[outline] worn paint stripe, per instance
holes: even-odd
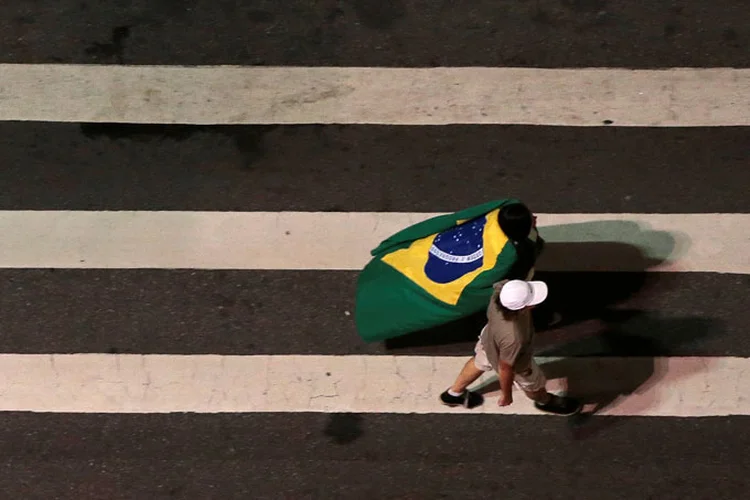
[[[370,258],[369,252],[381,241],[402,228],[436,214],[412,213],[225,212],[70,211],[0,211],[0,268],[150,268],[360,270]],[[538,265],[540,270],[563,271],[641,271],[750,273],[750,214],[608,214],[539,214],[540,231],[550,245]]]
[[[419,125],[470,124],[524,124],[574,126],[750,126],[750,69],[720,68],[677,68],[657,70],[639,70],[600,68],[564,69],[459,67],[445,68],[319,67],[145,66],[38,64],[1,64],[3,82],[0,97],[0,120],[204,124],[302,124],[315,123]]]
[[[73,354],[69,355],[0,355],[0,411],[115,413],[330,412],[395,413],[442,413],[467,411],[443,406],[437,400],[438,394],[451,384],[466,359],[461,357],[343,356],[266,356]],[[593,401],[604,397],[610,404],[599,413],[606,415],[693,417],[728,415],[750,415],[750,400],[745,395],[745,388],[750,382],[750,359],[731,357],[672,357],[668,358],[540,358],[539,362],[548,375],[548,389],[553,392],[569,391]],[[496,403],[498,392],[495,375],[486,374],[471,388],[484,388],[487,403],[473,412],[503,414],[536,414],[540,412],[516,389],[512,406],[501,408]]]

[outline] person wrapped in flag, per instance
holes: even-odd
[[[505,279],[531,279],[535,262],[545,243],[536,230],[534,214],[518,199],[509,198],[488,202],[450,214],[434,217],[408,227],[384,240],[379,246],[370,252],[373,257],[360,274],[357,285],[355,309],[355,321],[360,338],[368,342],[381,341],[437,326],[477,313],[485,308],[492,295],[493,284]]]

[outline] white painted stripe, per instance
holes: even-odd
[[[390,235],[409,225],[435,215],[422,213],[213,212],[146,212],[42,211],[0,211],[0,268],[154,268],[359,270],[368,262],[371,250]],[[540,230],[550,245],[537,266],[541,270],[576,271],[630,271],[648,269],[653,271],[750,273],[750,214],[538,214]]]
[[[0,355],[0,411],[137,413],[192,412],[312,412],[445,413],[467,411],[443,406],[437,400],[438,394],[451,384],[467,357],[357,356],[290,356],[146,355],[80,354],[68,355],[11,355]],[[750,400],[745,393],[750,381],[750,358],[675,357],[671,358],[539,358],[539,362],[549,374],[548,390],[558,392],[567,388],[588,395],[615,392],[633,392],[619,397],[602,415],[695,417],[721,415],[750,415]],[[539,414],[532,404],[516,388],[513,405],[502,409],[496,405],[498,393],[495,375],[485,374],[473,387],[488,386],[485,405],[472,411],[479,413],[510,414]]]
[[[605,120],[611,120],[615,126],[709,126],[750,125],[750,69],[718,68],[680,68],[660,70],[599,69],[467,68],[244,67],[213,66],[209,67],[2,64],[0,68],[0,120],[13,120],[209,124],[255,124],[358,123],[407,125],[480,124],[535,124],[600,127]]]

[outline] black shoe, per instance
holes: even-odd
[[[542,411],[559,415],[567,416],[576,414],[581,410],[583,405],[579,401],[572,398],[557,396],[559,395],[551,395],[550,401],[543,405],[535,401],[535,407]]]
[[[480,406],[484,402],[484,398],[479,394],[469,391],[465,391],[461,396],[452,396],[447,390],[440,395],[440,400],[443,404],[451,407],[460,406],[470,409]]]

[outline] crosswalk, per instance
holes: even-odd
[[[66,413],[217,413],[292,412],[417,414],[460,413],[466,410],[435,405],[434,390],[461,370],[465,360],[454,356],[379,356],[363,355],[333,356],[257,355],[253,356],[88,354],[54,355],[2,356],[5,390],[0,410]],[[750,381],[750,362],[747,358],[679,357],[640,358],[619,357],[597,358],[542,358],[538,360],[548,373],[565,380],[553,379],[547,389],[557,392],[575,390],[588,396],[606,394],[623,386],[621,380],[631,376],[634,366],[645,363],[653,365],[652,379],[658,376],[658,383],[648,380],[631,395],[611,402],[596,413],[603,416],[690,417],[750,415],[750,404],[744,396],[745,387]],[[508,409],[490,405],[479,407],[475,413],[506,415],[539,415],[530,400],[520,398]],[[482,392],[499,395],[495,377],[483,375],[477,386]],[[254,381],[263,391],[247,391],[247,381]],[[589,402],[588,412],[600,402],[595,398]]]
[[[154,66],[133,67],[70,65],[1,65],[7,84],[1,110],[7,119],[87,122],[211,124],[361,124],[400,125],[506,124],[577,126],[742,126],[750,123],[745,110],[750,104],[750,70],[726,68],[714,69],[683,68],[633,71],[622,69],[446,68],[340,68],[278,67],[242,68],[221,66],[186,68]]]
[[[519,498],[736,498],[745,490],[744,466],[750,441],[750,65],[736,24],[745,11],[718,1],[714,6],[685,1],[685,7],[606,6],[606,2],[480,2],[472,9],[401,2],[290,2],[284,6],[191,2],[181,7],[135,2],[108,41],[91,43],[85,52],[72,47],[66,30],[104,41],[105,9],[67,6],[0,7],[0,18],[14,19],[14,37],[0,38],[0,431],[5,476],[0,487],[14,498],[472,498],[491,494]],[[512,406],[500,408],[491,374],[480,380],[485,406],[469,411],[440,406],[436,396],[453,380],[481,329],[482,317],[383,343],[364,344],[354,330],[354,285],[371,249],[398,228],[493,198],[518,195],[536,212],[547,244],[538,275],[551,284],[551,303],[564,320],[537,338],[539,358],[551,388],[584,396],[592,418],[563,419],[541,415],[518,393]],[[701,51],[679,52],[672,39],[701,46]],[[531,19],[536,35],[519,33],[520,19]],[[627,36],[631,20],[640,20],[643,28]],[[707,9],[716,30],[702,30]],[[200,31],[207,18],[223,27]]]
[[[192,269],[358,271],[369,262],[371,249],[402,228],[442,214],[433,213],[358,212],[352,213],[283,212],[71,211],[1,211],[0,228],[6,236],[0,244],[3,268],[73,268]],[[717,272],[750,274],[750,214],[623,214],[542,214],[545,240],[553,250],[541,258],[537,267],[541,271],[639,271],[686,272]],[[582,261],[573,250],[602,242],[637,249],[640,255],[625,260],[593,255]]]

